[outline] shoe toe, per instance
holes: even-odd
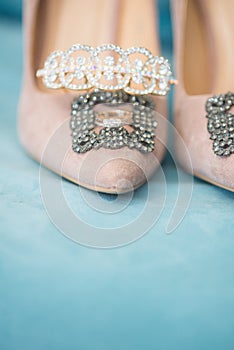
[[[131,191],[137,188],[147,181],[159,165],[159,162],[156,157],[151,154],[144,154],[136,150],[131,150],[127,148],[114,150],[100,149],[97,151],[93,150],[87,153],[87,155],[83,158],[82,163],[79,167],[78,178],[78,183],[84,186],[101,192],[112,193],[122,193]]]
[[[127,159],[111,159],[102,166],[97,170],[95,182],[96,186],[103,189],[107,191],[119,193],[128,192],[135,189],[141,185],[146,181],[146,177],[144,171],[140,167],[140,166],[136,164],[132,161]]]

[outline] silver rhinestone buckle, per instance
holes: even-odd
[[[225,94],[216,95],[208,99],[206,103],[206,108],[208,121],[207,128],[210,134],[210,139],[213,140],[213,150],[216,155],[223,157],[229,156],[234,153],[234,114],[228,112],[234,104],[234,93],[229,92]]]

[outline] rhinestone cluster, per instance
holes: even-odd
[[[228,112],[234,104],[234,94],[230,92],[229,93],[214,96],[208,99],[206,103],[206,107],[208,122],[207,127],[210,134],[211,134],[210,139],[213,140],[213,150],[216,155],[224,157],[229,156],[234,153],[234,114]]]
[[[115,149],[126,146],[130,148],[135,148],[143,152],[150,152],[154,150],[154,145],[155,131],[157,124],[156,120],[154,118],[154,109],[155,107],[152,99],[141,96],[133,96],[121,90],[114,92],[105,92],[96,89],[91,93],[78,96],[72,103],[70,127],[72,131],[72,137],[73,141],[72,146],[74,151],[78,153],[84,153],[92,149],[98,149],[101,147]],[[98,132],[94,129],[97,127],[96,118],[96,114],[94,108],[97,104],[107,104],[115,109],[122,104],[131,104],[133,110],[132,114],[131,131],[126,130],[124,126],[119,124],[115,124],[116,120],[112,118],[108,126],[104,126]]]
[[[175,83],[168,60],[163,57],[155,56],[148,50],[142,47],[134,47],[124,50],[118,46],[111,44],[104,45],[94,48],[87,45],[76,44],[66,51],[55,51],[50,54],[46,60],[43,69],[36,70],[36,77],[42,77],[43,83],[47,88],[56,89],[63,88],[71,90],[87,90],[92,88],[96,88],[108,91],[116,91],[121,89],[130,94],[136,94],[140,95],[149,94],[166,95],[170,89],[170,85]]]

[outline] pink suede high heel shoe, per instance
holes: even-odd
[[[25,40],[24,75],[22,93],[20,100],[18,130],[21,144],[32,157],[53,171],[78,184],[93,190],[110,193],[127,192],[140,186],[149,178],[158,167],[164,156],[167,136],[166,123],[161,122],[157,124],[154,119],[153,105],[156,104],[157,112],[164,116],[168,115],[166,97],[153,95],[166,95],[172,82],[169,63],[163,58],[157,56],[160,52],[156,30],[154,1],[132,0],[87,0],[83,1],[73,0],[26,0],[24,12]],[[142,89],[147,91],[141,97]],[[65,147],[69,138],[69,148]],[[136,46],[132,51],[127,49]],[[152,153],[155,159],[152,163]]]
[[[176,73],[179,83],[175,95],[175,126],[182,137],[188,149],[191,158],[194,175],[213,184],[234,192],[234,117],[232,110],[234,103],[234,87],[232,69],[234,62],[233,32],[234,28],[234,5],[232,1],[226,0],[205,0],[172,0],[172,7],[174,22],[174,42]],[[190,166],[183,157],[179,142],[175,139],[176,153],[177,157],[182,167],[189,172]]]

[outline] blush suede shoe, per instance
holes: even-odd
[[[174,44],[176,75],[179,83],[175,93],[175,125],[186,145],[192,161],[193,174],[198,177],[213,184],[234,192],[234,117],[232,113],[234,102],[234,84],[232,70],[234,62],[233,32],[234,28],[234,5],[232,1],[226,0],[205,0],[171,0],[174,23]],[[186,161],[180,147],[181,143],[175,140],[176,153],[178,161],[185,170],[190,172],[190,165]]]
[[[61,89],[48,89],[62,77],[66,80],[70,69],[78,69],[66,66],[67,71],[56,71],[59,61],[51,60],[45,64],[47,57],[56,50],[60,50],[64,53],[76,43],[82,43],[95,48],[105,43],[109,43],[121,46],[125,50],[132,46],[145,47],[152,52],[152,58],[160,54],[156,25],[156,11],[154,1],[112,0],[85,1],[75,0],[26,0],[24,11],[24,28],[25,40],[24,73],[22,91],[19,108],[18,130],[20,142],[30,156],[56,173],[73,182],[93,190],[109,193],[117,193],[126,192],[141,186],[155,171],[164,157],[167,138],[167,102],[165,96],[148,96],[156,106],[156,111],[164,117],[157,124],[156,135],[152,140],[141,134],[145,129],[140,129],[138,125],[123,125],[129,113],[128,109],[120,112],[118,107],[111,105],[112,111],[90,112],[94,116],[98,115],[99,124],[87,134],[81,135],[80,131],[85,129],[92,123],[85,114],[87,109],[83,100],[90,100],[90,96],[94,99],[100,98],[90,94],[94,93],[102,94],[100,90],[94,90],[78,92],[68,86],[67,80]],[[137,108],[141,108],[142,103],[147,103],[142,95],[142,101],[136,93],[128,102],[133,108],[137,104]],[[165,68],[161,65],[161,89],[166,89],[162,94],[166,94],[170,81],[164,82]],[[96,134],[105,126],[105,134],[109,135],[108,143],[101,143],[101,136]],[[115,134],[115,128],[116,122],[121,129],[124,136],[117,129],[118,144],[114,143],[115,138],[110,135]],[[74,70],[72,74],[78,78],[78,74],[92,74],[86,66],[86,71]],[[130,131],[134,131],[130,141],[123,141],[122,137],[129,136]],[[109,91],[104,91],[104,103],[106,98],[110,99]],[[121,99],[130,98],[128,93],[122,92]],[[111,65],[114,58],[109,56],[105,62]],[[134,143],[133,136],[141,143],[136,148]],[[134,64],[141,68],[142,61],[138,59]],[[110,116],[113,123],[106,121],[105,116]],[[115,117],[124,115],[123,122]],[[111,77],[112,71],[105,76],[107,80]],[[113,98],[113,102],[116,97],[115,92],[111,91]],[[83,109],[79,110],[81,99],[83,104]],[[48,67],[55,70],[48,73]],[[58,59],[65,59],[62,55]],[[151,151],[151,144],[155,145]],[[86,143],[88,137],[90,142]]]

